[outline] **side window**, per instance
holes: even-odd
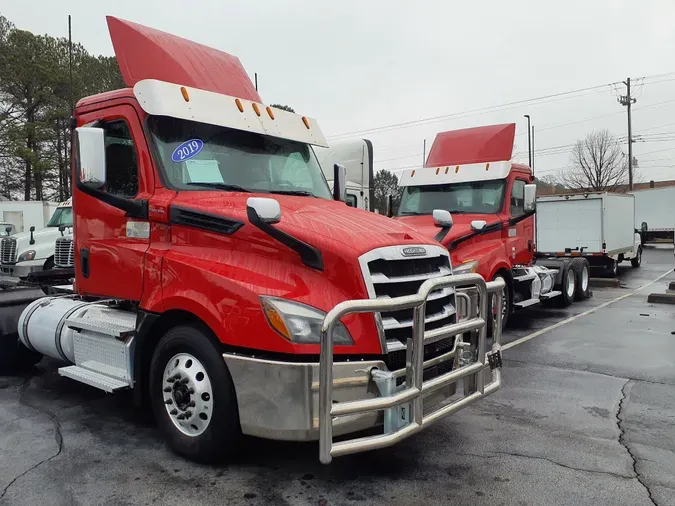
[[[104,124],[106,160],[106,183],[105,192],[126,197],[135,197],[138,192],[138,164],[136,150],[128,124],[124,120],[120,120]]]
[[[524,214],[524,191],[525,181],[521,180],[515,180],[513,184],[511,195],[511,216],[519,216]]]
[[[353,207],[356,208],[357,206],[357,199],[356,195],[351,194],[347,194],[346,197],[346,203],[349,207]]]

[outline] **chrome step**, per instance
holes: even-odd
[[[514,307],[521,309],[529,307],[537,304],[541,301],[538,299],[529,299],[527,300],[514,303]]]
[[[540,295],[540,298],[544,300],[553,298],[562,294],[562,292],[560,291],[553,290],[551,291]]]
[[[532,273],[534,274],[528,274],[520,276],[514,276],[513,279],[514,281],[519,282],[529,281],[534,280],[537,276],[537,274]]]
[[[58,373],[62,376],[69,378],[110,393],[129,388],[129,384],[111,377],[79,366],[74,365],[72,366],[58,368]]]
[[[92,318],[70,318],[65,321],[65,323],[68,327],[74,330],[86,330],[100,334],[113,337],[117,339],[125,339],[130,336],[135,332],[135,325],[131,326],[115,322],[100,320]]]

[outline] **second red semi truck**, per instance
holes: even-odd
[[[442,132],[437,135],[424,167],[404,171],[399,180],[402,195],[396,218],[430,238],[434,238],[450,252],[454,274],[477,273],[487,280],[502,280],[506,285],[503,301],[503,326],[514,310],[546,301],[556,302],[563,306],[569,305],[575,298],[582,299],[589,296],[589,265],[585,258],[560,258],[536,259],[535,228],[536,187],[530,167],[510,162],[515,134],[515,124],[504,124]],[[452,219],[441,232],[435,225],[434,215],[439,209],[449,211]]]
[[[18,285],[0,292],[0,372],[34,364],[45,356],[64,362],[58,374],[111,393],[132,388],[138,406],[151,408],[170,447],[179,454],[203,462],[230,457],[241,434],[293,441],[320,440],[320,460],[326,464],[335,456],[388,446],[500,388],[500,347],[498,332],[490,351],[486,350],[487,293],[501,294],[503,283],[486,283],[477,273],[453,276],[448,250],[404,223],[345,205],[345,170],[336,164],[332,193],[311,147],[327,143],[314,119],[265,106],[236,57],[189,41],[116,18],[108,18],[109,31],[127,88],[81,99],[74,110],[73,176],[74,241],[58,241],[59,266],[74,266],[74,284],[58,287],[59,295],[45,297],[42,289]],[[478,303],[459,315],[456,300],[464,297],[458,286],[478,291]],[[374,435],[335,442],[334,437],[374,428]],[[449,215],[441,210],[436,225],[446,225]]]

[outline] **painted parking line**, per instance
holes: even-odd
[[[592,308],[542,329],[525,336],[502,346],[502,350],[506,350],[512,348],[530,340],[540,336],[548,332],[563,326],[582,317],[593,313],[599,310],[633,295],[647,287],[659,281],[674,271],[671,269],[666,272],[655,279],[644,284],[630,292]]]

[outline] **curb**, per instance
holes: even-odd
[[[648,303],[655,303],[668,304],[675,305],[675,293],[651,293],[648,297]]]
[[[620,280],[617,278],[590,278],[590,286],[597,287],[620,287]]]

